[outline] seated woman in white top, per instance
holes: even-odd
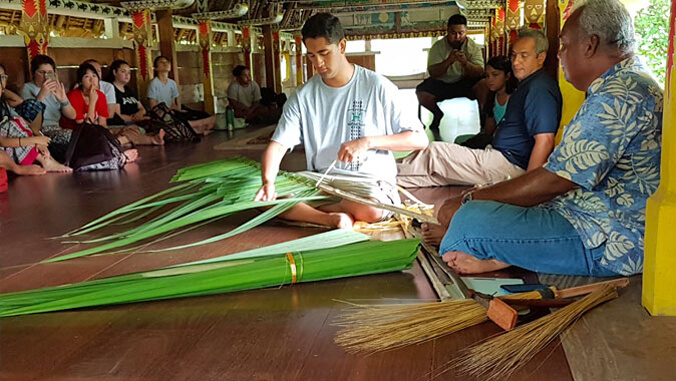
[[[199,113],[199,116],[194,116],[195,112],[184,112],[181,108],[180,96],[176,82],[169,78],[169,73],[171,70],[171,62],[167,57],[159,56],[154,61],[154,67],[156,72],[156,76],[149,84],[147,94],[149,105],[152,108],[161,103],[165,103],[166,106],[182,114],[183,117],[187,119],[191,127],[199,134],[208,134],[212,130],[215,118],[205,113]]]
[[[163,145],[164,141],[165,131],[160,128],[159,133],[152,135],[144,133],[139,126],[149,119],[142,104],[137,100],[135,93],[127,86],[131,77],[131,69],[128,63],[123,60],[115,60],[109,65],[107,82],[101,81],[101,83],[111,83],[116,101],[112,106],[108,102],[109,112],[108,125],[123,125],[122,134],[128,137],[131,142],[137,145]]]

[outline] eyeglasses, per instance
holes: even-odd
[[[7,74],[1,74],[0,76],[0,80],[3,81],[7,81],[9,77]]]

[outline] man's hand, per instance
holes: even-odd
[[[54,92],[57,88],[57,84],[55,80],[46,80],[41,87],[39,92],[36,97],[38,101],[43,102],[49,94]]]
[[[447,57],[446,61],[447,60],[449,64],[453,64],[457,59],[457,55],[458,51],[456,50],[452,50]]]
[[[277,197],[277,195],[275,187],[274,182],[264,183],[255,196],[254,201],[274,201]]]
[[[461,63],[462,65],[466,65],[468,61],[466,54],[462,51],[456,51],[455,60]]]
[[[446,200],[442,205],[437,212],[437,219],[446,230],[450,225],[450,223],[454,215],[457,211],[462,205],[462,196],[458,196]]]
[[[364,137],[359,139],[344,143],[341,147],[338,153],[337,159],[345,163],[349,163],[360,160],[364,158],[367,150],[371,148],[370,146],[370,142],[368,137]]]

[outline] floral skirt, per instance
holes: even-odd
[[[29,138],[33,135],[29,125],[20,117],[10,119],[6,119],[0,126],[0,137],[11,138]],[[15,147],[0,147],[2,149],[18,164],[23,165],[29,165],[34,163],[40,153],[34,145],[33,146]]]

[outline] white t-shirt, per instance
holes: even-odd
[[[107,104],[115,104],[117,103],[114,85],[108,82],[101,80],[99,83],[99,89],[106,97]]]
[[[355,71],[351,79],[344,87],[336,88],[327,86],[319,75],[314,76],[291,96],[284,106],[283,113],[272,139],[289,149],[300,143],[304,144],[308,171],[324,172],[337,157],[338,151],[343,143],[367,136],[376,136],[391,135],[411,130],[422,130],[422,123],[412,114],[403,114],[396,86],[383,76],[355,64]],[[332,174],[363,175],[395,184],[397,171],[394,156],[390,150],[368,150],[365,159],[358,163],[346,163],[338,162]]]
[[[147,91],[147,98],[153,99],[159,103],[165,103],[168,107],[172,106],[174,99],[179,97],[179,92],[175,81],[169,78],[167,80],[166,84],[161,82],[156,76],[149,84]]]
[[[255,102],[259,101],[262,99],[259,85],[253,80],[248,86],[244,87],[240,85],[237,81],[233,81],[229,86],[227,94],[228,98],[233,99],[248,108]]]

